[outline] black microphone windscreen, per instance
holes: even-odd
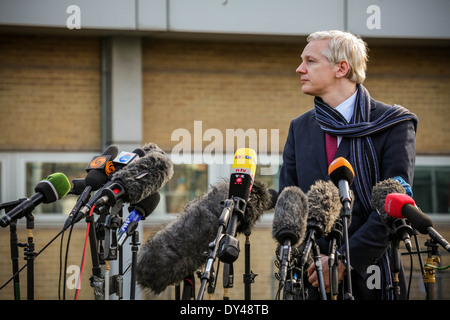
[[[292,246],[297,246],[300,240],[303,240],[306,230],[306,222],[308,214],[308,199],[299,187],[295,186],[290,186],[283,189],[279,196],[275,206],[275,210],[272,227],[272,237],[278,241],[282,246],[286,240],[289,239]]]
[[[133,150],[133,153],[135,153],[140,157],[144,157],[146,153],[145,152],[144,150],[140,148],[135,148],[137,149]]]
[[[173,166],[172,162],[167,154],[163,152],[148,152],[145,156],[128,165],[119,171],[114,173],[112,177],[112,182],[120,182],[123,186],[126,192],[126,195],[124,201],[134,204],[139,202],[151,194],[160,190],[173,176]]]
[[[129,211],[132,207],[136,210],[142,215],[143,219],[147,217],[155,210],[158,205],[160,201],[160,196],[159,192],[157,192],[150,195],[142,200],[138,203],[134,205],[134,206],[130,206]]]
[[[401,184],[401,183],[391,178],[384,180],[379,182],[373,187],[372,192],[371,204],[372,208],[378,212],[380,218],[387,227],[390,230],[393,223],[396,218],[390,216],[385,210],[385,204],[386,198],[388,194],[395,193],[406,194],[406,190]]]
[[[79,178],[77,179],[73,179],[72,182],[72,187],[68,194],[79,195],[83,192],[86,187],[84,178]]]
[[[326,236],[331,230],[341,211],[342,206],[339,195],[339,190],[333,183],[331,180],[326,182],[322,180],[319,180],[314,183],[306,194],[308,198],[308,220],[307,224],[316,226],[323,232],[322,236]]]
[[[428,228],[433,228],[434,227],[433,222],[428,216],[416,207],[412,205],[408,204],[403,206],[402,211],[402,212],[413,227],[422,234],[429,234],[429,232]]]
[[[253,180],[253,179],[249,174],[237,173],[233,173],[230,175],[230,179],[229,192],[228,198],[230,198],[234,196],[239,197],[246,201],[247,201],[250,193],[250,189],[252,188]]]
[[[103,186],[104,185],[107,178],[106,174],[100,170],[90,170],[87,174],[85,180],[85,186],[91,186],[92,190],[96,190]]]
[[[279,195],[277,191],[273,189],[269,189],[268,191],[271,197],[269,206],[268,210],[273,209],[275,206],[277,202]]]
[[[240,221],[235,231],[238,233],[250,234],[251,230],[255,224],[261,217],[264,212],[269,210],[273,208],[273,196],[267,186],[262,180],[258,179],[254,179],[253,185],[250,194],[249,198],[244,215]]]
[[[111,145],[104,151],[102,155],[109,155],[111,156],[110,159],[114,159],[118,154],[118,147],[114,145]]]

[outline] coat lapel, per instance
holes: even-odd
[[[326,155],[325,144],[325,138],[323,130],[320,127],[315,118],[315,115],[313,114],[312,124],[313,123],[312,129],[310,133],[311,135],[310,140],[314,147],[314,152],[316,160],[317,161],[324,179],[328,178],[328,171]]]

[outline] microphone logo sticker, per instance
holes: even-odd
[[[392,199],[389,199],[389,200],[386,204],[385,208],[387,213],[390,213],[391,211],[391,207]]]
[[[91,162],[89,164],[88,169],[94,169],[102,167],[107,161],[107,158],[104,156],[98,156],[91,160]]]
[[[112,161],[109,161],[106,163],[105,172],[108,176],[115,171],[115,167]]]
[[[236,179],[234,184],[240,184],[241,186],[244,177],[243,175],[236,175]]]

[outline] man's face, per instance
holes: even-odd
[[[321,97],[331,89],[336,79],[336,65],[331,65],[327,58],[322,53],[327,47],[329,40],[314,40],[306,45],[301,56],[302,62],[296,71],[301,77],[302,87],[302,91],[306,94]]]

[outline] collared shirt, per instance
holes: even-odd
[[[335,108],[335,110],[339,112],[347,121],[349,123],[353,115],[356,98],[356,95],[358,91],[356,90],[354,94]],[[338,136],[338,147],[342,139],[342,136]]]

